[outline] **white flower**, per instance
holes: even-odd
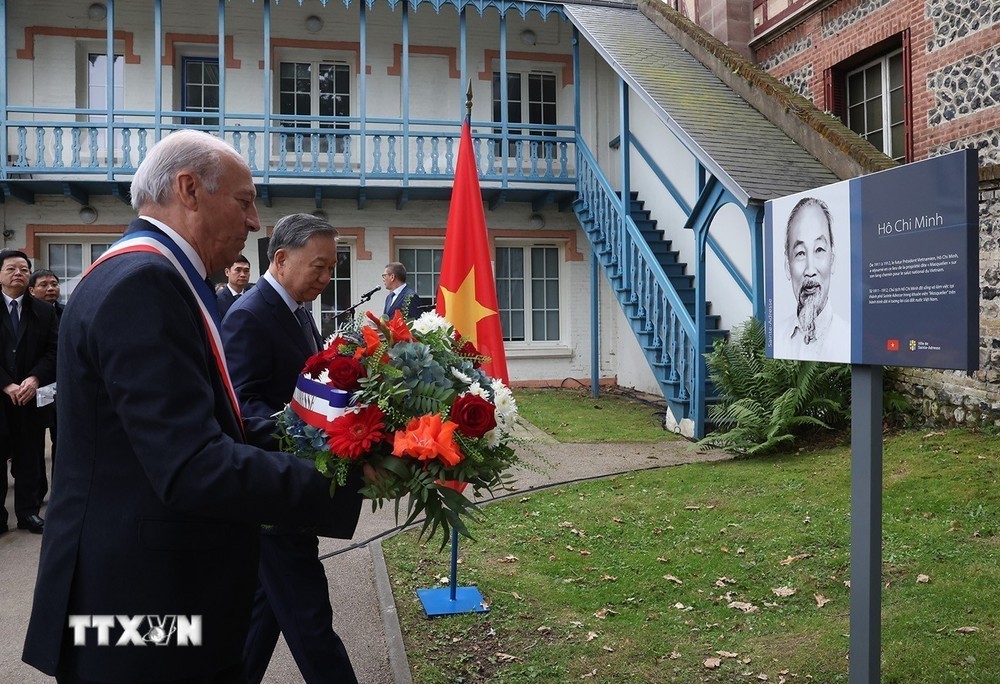
[[[457,368],[452,367],[451,370],[452,375],[458,380],[464,384],[468,385],[472,383],[472,379]]]
[[[478,381],[473,382],[469,385],[467,393],[473,395],[478,396],[489,401],[490,399],[489,395],[486,389],[483,388]]]
[[[502,436],[505,432],[497,428],[485,433],[484,438],[487,440],[489,448],[496,448],[500,446]]]
[[[517,419],[517,406],[511,391],[503,382],[495,378],[491,384],[491,389],[494,395],[493,402],[496,408],[495,414],[499,426],[503,426],[506,432],[513,426]]]
[[[451,332],[452,325],[444,318],[432,310],[425,312],[411,324],[412,330],[419,334],[426,334],[436,330],[443,330]]]

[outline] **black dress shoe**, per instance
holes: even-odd
[[[44,520],[36,514],[33,514],[22,520],[19,520],[17,524],[18,529],[25,529],[34,534],[43,534]]]

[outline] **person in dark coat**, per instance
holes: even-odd
[[[217,288],[216,293],[220,319],[224,317],[233,303],[243,295],[253,285],[249,283],[250,271],[250,262],[244,255],[239,255],[224,271],[227,279],[226,283]]]
[[[58,325],[53,307],[30,296],[27,291],[31,268],[27,254],[16,250],[2,250],[0,254],[0,288],[4,309],[0,314],[0,392],[0,463],[4,465],[0,480],[0,502],[5,501],[7,492],[6,464],[9,458],[14,482],[14,511],[18,527],[40,535],[43,531],[44,521],[39,515],[43,497],[45,413],[37,406],[36,393],[39,387],[55,380]],[[0,521],[0,534],[8,530],[8,513],[3,506]]]
[[[59,300],[61,292],[59,279],[54,271],[47,269],[36,269],[31,274],[28,280],[28,293],[37,299],[52,305],[55,311],[57,324],[61,316],[64,306]],[[52,457],[55,453],[57,440],[57,426],[54,402],[39,407],[50,436]],[[40,505],[48,491],[48,482],[43,450],[41,466]],[[52,465],[54,470],[55,463],[53,458]]]
[[[337,231],[325,221],[309,214],[295,214],[278,220],[268,246],[269,269],[253,289],[232,307],[223,322],[222,337],[233,382],[245,416],[263,420],[267,428],[261,431],[262,446],[271,447],[276,432],[274,415],[289,402],[307,358],[324,346],[311,312],[312,303],[330,282],[337,260]],[[349,684],[358,682],[345,646],[332,627],[333,616],[325,570],[318,556],[317,531],[273,528],[262,534],[259,581],[245,653],[249,683],[258,684],[264,676],[281,632],[306,683]]]
[[[383,315],[391,319],[397,310],[402,310],[404,317],[408,319],[418,318],[422,312],[422,301],[416,291],[406,283],[407,273],[405,266],[400,262],[389,262],[383,272],[383,281],[385,289],[389,291],[383,310]]]
[[[257,575],[260,524],[328,525],[345,537],[352,536],[362,500],[347,489],[330,498],[329,482],[307,460],[246,445],[241,414],[224,360],[214,296],[205,275],[232,262],[244,246],[248,233],[259,228],[253,179],[245,161],[225,142],[202,132],[178,130],[153,147],[137,169],[131,185],[132,204],[139,214],[120,240],[85,273],[63,315],[58,369],[59,461],[50,502],[22,660],[63,682],[245,682],[242,658]]]

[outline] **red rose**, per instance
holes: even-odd
[[[465,394],[456,399],[451,410],[450,419],[459,425],[458,430],[467,436],[475,438],[481,437],[491,430],[496,427],[495,408],[493,404],[479,396],[471,394]]]
[[[329,362],[328,371],[329,378],[328,385],[337,389],[349,392],[357,391],[360,387],[359,380],[366,375],[364,367],[352,357],[346,356],[337,356]]]
[[[331,345],[326,348],[309,357],[304,366],[303,373],[314,378],[318,377],[322,371],[327,369],[331,361],[339,355],[336,345]]]

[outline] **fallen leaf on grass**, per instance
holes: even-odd
[[[943,432],[933,431],[923,436],[923,439],[927,439],[934,436],[942,436],[946,433]]]
[[[624,520],[620,518],[614,517],[613,519],[612,517],[613,522],[620,524],[624,524]]]
[[[917,577],[916,582],[919,583],[928,583],[930,582],[930,578],[928,575],[924,574],[919,574]]]
[[[974,633],[979,631],[979,627],[969,626],[960,627],[953,630],[957,633],[962,634],[967,634]]]
[[[781,566],[788,566],[798,561],[806,559],[812,557],[812,554],[808,553],[803,553],[793,556],[789,556],[785,559],[779,562]]]
[[[538,627],[536,631],[543,634],[547,634],[552,632],[552,628],[548,626],[544,625],[539,627]]]
[[[522,659],[514,655],[501,652],[496,652],[495,657],[501,662],[518,662]]]
[[[721,659],[716,657],[712,657],[704,659],[703,666],[707,669],[716,669],[720,667],[721,663]]]
[[[674,651],[669,654],[668,659],[672,660],[680,659],[681,655],[678,651]]]
[[[671,574],[663,575],[663,579],[673,582],[678,585],[682,585],[683,581],[676,577]]]
[[[592,555],[590,551],[581,549],[578,553],[582,556],[588,556]]]
[[[583,674],[580,678],[583,679],[595,677],[597,674],[597,669],[594,669],[588,673]]]
[[[574,523],[567,521],[562,522],[558,523],[558,527],[563,528],[567,528],[567,527],[571,528],[575,527]]]
[[[604,575],[601,575],[601,580],[608,581],[617,581],[617,577],[606,574],[602,574]]]
[[[666,558],[661,556],[662,557],[657,557],[657,559],[656,560],[660,562],[669,562],[669,559]]]
[[[573,627],[580,628],[581,626],[582,628],[584,623],[579,621],[571,621],[569,624]]]
[[[602,646],[602,649],[610,653],[613,653],[615,649],[610,646],[604,645],[606,646]]]
[[[739,655],[736,653],[725,651],[716,651],[716,654],[723,658],[735,658]]]
[[[768,681],[768,675],[764,673],[761,673],[757,675],[757,680],[762,681]]]
[[[687,505],[689,506],[685,506],[685,510],[700,510],[701,507],[698,505]]]
[[[594,617],[601,619],[606,619],[610,615],[615,615],[618,613],[615,611],[607,608],[603,608],[594,613]]]
[[[597,633],[593,631],[589,631],[586,637],[587,642],[591,641],[599,636],[598,633]]]
[[[722,577],[718,577],[714,585],[721,588],[728,584],[732,585],[737,583],[734,579],[723,576]]]
[[[827,598],[822,595],[818,593],[814,595],[818,608],[821,608],[831,601],[832,599]]]
[[[786,586],[781,586],[783,587],[773,588],[772,591],[776,596],[781,597],[788,597],[793,595],[797,593],[796,589]]]
[[[962,530],[962,526],[961,522],[957,520],[952,520],[949,528],[946,532],[956,532]]]
[[[758,607],[750,603],[738,601],[733,601],[728,604],[728,607],[734,609],[739,610],[745,613],[751,613],[760,611]]]
[[[512,555],[508,555],[501,559],[500,559],[499,563],[511,563],[516,562],[519,560],[517,556]]]
[[[516,600],[521,601],[523,600],[523,597],[521,596],[516,592],[511,592],[511,594]]]

